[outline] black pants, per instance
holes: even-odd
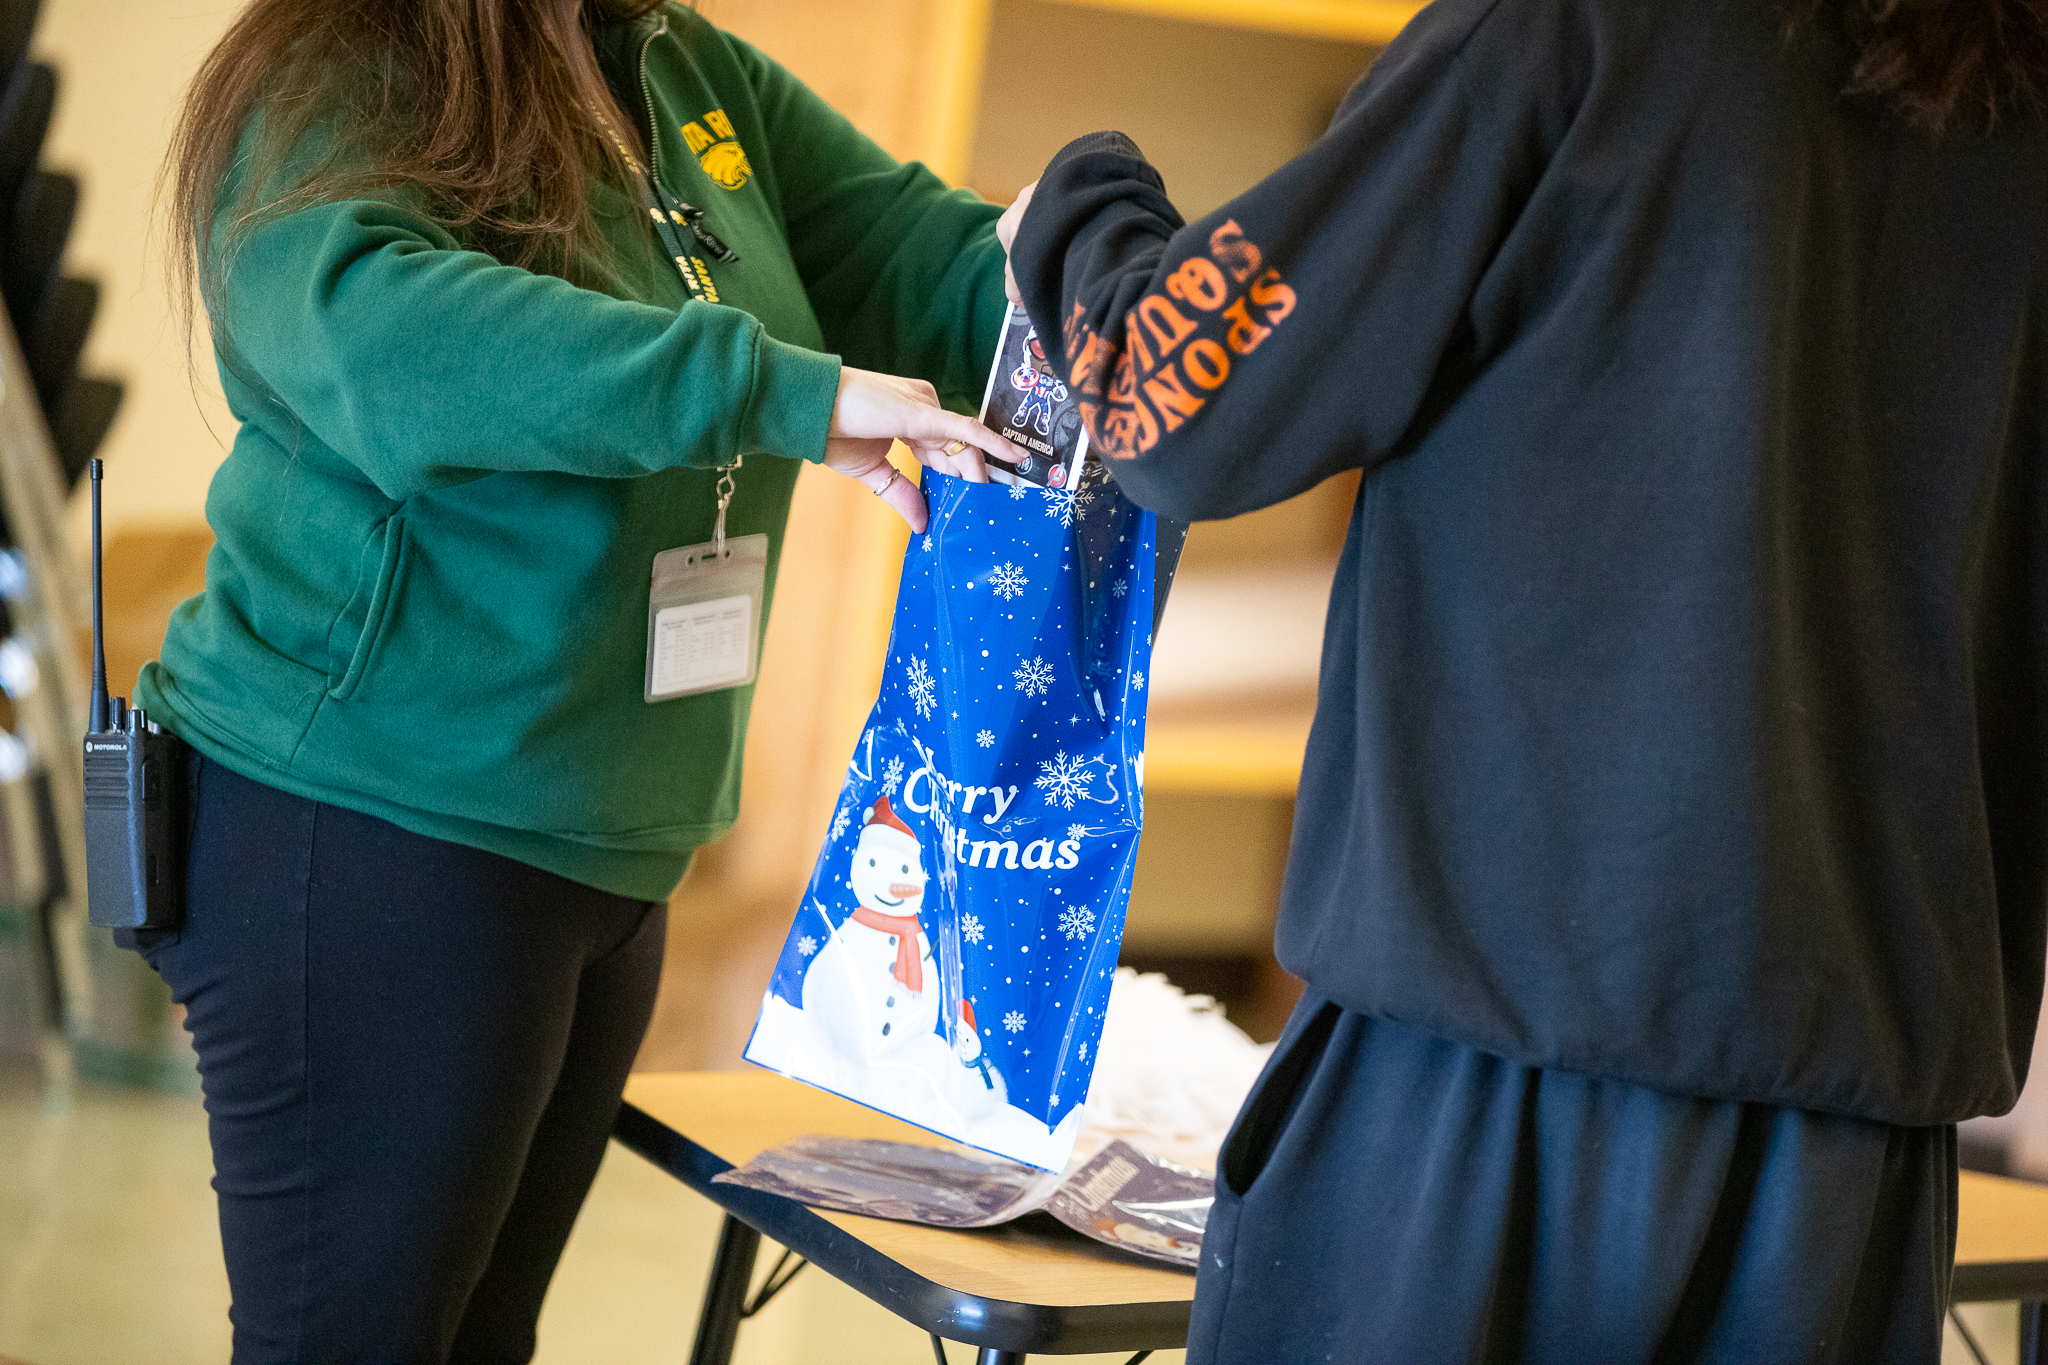
[[[1296,1013],[1223,1150],[1191,1324],[1189,1365],[1531,1362],[1937,1365],[1954,1242],[1956,1179],[1954,1127],[1910,1129],[1786,1108],[1679,1096],[1594,1077],[1530,1068],[1310,998]]]
[[[234,1365],[529,1361],[544,1292],[602,1155],[628,1072],[652,1011],[662,954],[666,907],[601,892],[496,855],[410,833],[376,818],[285,794],[206,761],[195,772],[187,922],[179,933],[139,934],[137,944],[188,1011],[209,1115],[221,1226],[233,1296]]]

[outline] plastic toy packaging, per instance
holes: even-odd
[[[745,1165],[713,1176],[714,1182],[758,1189],[816,1207],[949,1228],[979,1228],[999,1225],[1045,1206],[1063,1182],[1061,1176],[965,1147],[932,1147],[885,1140],[811,1135],[763,1151]]]
[[[988,485],[927,474],[928,531],[912,542],[903,568],[881,693],[862,732],[809,886],[764,998],[746,1058],[953,1139],[1046,1170],[1061,1170],[1071,1151],[1106,1012],[1142,820],[1146,685],[1155,617],[1186,531],[1132,505],[1079,449],[1046,439],[1059,476],[1025,477],[1004,470]],[[1064,389],[1039,395],[1048,434],[1079,430],[1061,422]],[[995,366],[999,377],[1018,367],[1008,356],[1030,324],[1016,311]]]
[[[1117,1140],[1064,1178],[1013,1162],[963,1149],[943,1149],[882,1140],[810,1136],[762,1152],[745,1166],[713,1176],[714,1182],[758,1189],[818,1207],[949,1228],[980,1228],[1010,1222],[1041,1210],[1080,1234],[1124,1252],[1192,1270],[1197,1262],[1213,1198],[1213,1178]]]

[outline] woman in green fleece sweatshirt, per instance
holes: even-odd
[[[679,5],[561,0],[256,0],[209,59],[187,100],[169,183],[239,432],[208,496],[216,547],[205,593],[180,608],[135,700],[195,750],[186,924],[133,937],[187,1008],[209,1104],[238,1361],[527,1360],[545,1286],[596,1165],[655,992],[665,900],[700,847],[734,819],[749,686],[650,702],[650,567],[661,552],[712,541],[722,478],[731,492],[725,535],[767,537],[763,610],[742,619],[758,644],[793,486],[804,459],[859,478],[920,524],[920,495],[885,462],[890,438],[903,438],[933,467],[975,479],[998,438],[954,411],[975,399],[1005,306],[995,209],[884,153],[770,59]]]

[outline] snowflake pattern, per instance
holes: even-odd
[[[1047,692],[1054,677],[1053,669],[1039,656],[1021,663],[1013,674],[1021,693],[1027,698],[1035,697]]]
[[[1096,917],[1092,909],[1082,906],[1071,906],[1061,912],[1057,926],[1070,942],[1093,934],[1096,924]]]
[[[1064,528],[1071,528],[1076,510],[1074,490],[1045,489],[1043,493],[1045,514],[1056,521]]]
[[[1072,810],[1077,801],[1089,798],[1093,775],[1082,757],[1059,751],[1054,759],[1039,762],[1040,774],[1034,785],[1046,793],[1048,801],[1060,805],[1063,809]]]
[[[1008,490],[1016,505],[1003,511],[985,503],[966,540],[949,539],[948,556],[964,559],[973,584],[998,600],[979,598],[992,626],[980,639],[943,644],[930,632],[900,638],[890,661],[902,690],[888,703],[899,715],[907,702],[918,722],[907,733],[918,736],[939,714],[938,678],[947,679],[948,730],[958,759],[981,783],[1003,778],[1012,839],[1065,837],[1072,849],[1093,848],[1093,818],[1104,818],[1104,848],[1122,840],[1125,821],[1116,814],[1098,815],[1098,802],[1120,812],[1137,801],[1115,772],[1135,772],[1113,752],[1098,757],[1092,718],[1118,714],[1118,696],[1106,685],[1100,698],[1068,697],[1075,684],[1062,659],[1077,620],[1065,599],[1047,604],[1045,594],[1073,575],[1087,583],[1086,603],[1099,611],[1108,597],[1115,616],[1137,599],[1137,573],[1128,546],[1079,545],[1071,540],[1121,506],[1097,467],[1066,488],[1051,490],[1019,479]],[[1047,1102],[1046,1080],[1066,1083],[1050,1101],[1056,1113],[1074,1082],[1051,1072],[1056,1052],[1069,1074],[1099,1060],[1093,1037],[1109,987],[1094,968],[1113,913],[1087,855],[1073,878],[1058,873],[1060,894],[1039,919],[1037,893],[1018,898],[1029,887],[975,883],[989,895],[957,894],[946,908],[956,961],[964,950],[969,977],[988,972],[978,1006],[990,1055],[1007,1054],[1040,1105]],[[885,748],[879,730],[857,751],[846,791],[831,816],[833,846],[843,851],[869,804],[882,795],[900,802],[911,777],[906,737]],[[1077,1008],[1093,1000],[1092,1019],[1075,1019],[1091,1036],[1055,1042],[1048,1030],[1068,1027],[1065,1017],[1034,1023],[1037,992],[1049,989],[1063,1001],[1078,990]],[[798,978],[832,943],[830,924],[791,932],[789,946],[801,956],[788,970]],[[951,566],[937,559],[937,525],[916,537],[911,572],[937,581]],[[1121,709],[1141,725],[1147,676],[1127,667]],[[814,926],[839,915],[829,894],[803,918]],[[984,772],[1000,746],[1022,771]],[[1014,710],[1015,739],[993,729],[994,717]],[[971,805],[978,838],[1004,837],[981,831],[981,814],[994,804],[985,798]],[[1072,711],[1067,736],[1078,748],[1062,748],[1057,708]],[[1019,810],[1008,810],[1017,788],[1030,797]],[[984,724],[970,728],[957,722],[979,711]],[[1015,688],[1013,700],[1003,707],[1003,687]],[[1044,622],[1025,598],[1048,609]],[[1051,702],[1055,683],[1061,688],[1061,708]],[[1142,639],[1145,622],[1126,627]],[[1003,682],[1004,661],[1010,661],[1012,681]],[[968,746],[988,760],[966,760]],[[962,794],[955,790],[952,805],[957,817]],[[1041,510],[1055,524],[1049,529],[1037,517]],[[997,1035],[1015,1047],[995,1047]],[[1099,796],[1093,779],[1106,779]]]
[[[921,657],[913,657],[907,669],[907,688],[912,702],[921,718],[929,719],[936,707],[935,680],[925,660]]]

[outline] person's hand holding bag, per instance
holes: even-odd
[[[926,381],[846,368],[841,371],[839,393],[827,441],[825,465],[859,481],[883,498],[917,533],[925,530],[927,515],[924,500],[915,485],[901,475],[887,459],[892,442],[902,440],[925,466],[974,482],[988,482],[983,453],[1004,455],[1003,440],[974,420],[941,408],[934,387]]]

